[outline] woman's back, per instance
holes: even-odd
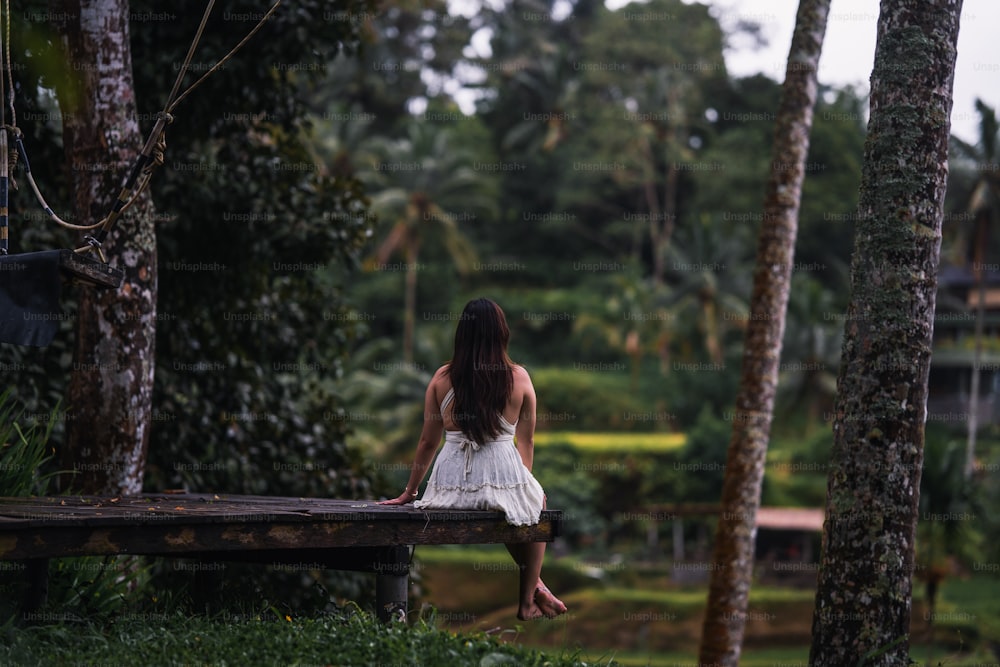
[[[519,366],[512,365],[513,385],[511,393],[500,415],[509,425],[517,426],[522,414],[529,412],[534,417],[534,394],[529,376],[526,370]],[[448,398],[450,392],[454,397],[454,390],[445,365],[435,375],[434,381],[436,385],[434,390],[438,405],[443,406],[441,414],[443,426],[446,431],[462,431],[454,416],[455,401]]]

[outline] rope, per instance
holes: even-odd
[[[6,127],[0,130],[0,256],[8,255],[8,165],[7,134]]]
[[[9,100],[8,102],[11,113],[11,125],[16,126],[16,112],[14,104],[15,91],[12,72],[12,67],[10,31],[10,0],[5,0],[5,12],[6,16],[5,31],[5,52],[7,76],[9,83]]]
[[[15,124],[14,90],[10,49],[10,0],[3,0],[6,10],[6,37],[0,37],[0,55],[6,62],[0,64],[0,94],[4,93],[4,80],[5,70],[10,88],[9,100],[0,100],[0,132],[11,135],[15,139],[8,155],[12,171],[19,154],[24,164],[26,178],[39,203],[51,221],[65,228],[78,231],[98,230],[94,236],[86,236],[87,245],[74,250],[79,253],[95,250],[105,263],[101,245],[118,217],[132,206],[148,186],[155,168],[164,165],[166,145],[165,129],[173,120],[171,113],[177,105],[236,54],[266,23],[284,0],[276,0],[252,30],[221,59],[179,95],[180,89],[216,1],[209,0],[199,25],[163,110],[157,114],[157,119],[110,212],[101,221],[88,225],[80,225],[64,221],[48,206],[35,181],[19,130]],[[13,124],[6,124],[6,107],[9,102]],[[5,255],[6,234],[2,234],[4,239],[2,251]],[[15,190],[16,184],[11,177],[11,183]]]
[[[16,164],[17,152],[8,149],[8,134],[11,128],[16,132],[16,127],[7,125],[6,118],[7,92],[4,87],[5,73],[10,82],[10,96],[9,101],[12,114],[12,123],[15,123],[13,100],[14,93],[13,80],[10,64],[10,13],[9,0],[5,0],[6,22],[5,34],[0,37],[0,58],[5,54],[5,62],[0,62],[0,111],[0,256],[8,256],[9,232],[8,220],[9,214],[9,187],[13,185],[16,190],[16,184],[8,177],[12,171],[12,166]]]
[[[281,4],[283,0],[276,0],[270,8],[263,16],[254,28],[221,59],[201,76],[178,97],[166,106],[165,111],[169,113],[186,97],[208,77],[224,65],[230,59],[261,29],[266,22]],[[185,69],[182,68],[181,75],[182,77]]]
[[[190,46],[183,65],[180,69],[178,76],[170,93],[164,108],[165,111],[169,112],[170,102],[176,97],[183,79],[189,67],[194,53],[201,38],[211,12],[214,6],[215,0],[209,0],[203,15],[199,26]]]
[[[0,63],[0,95],[2,95],[2,100],[0,100],[0,125],[6,126],[6,116],[7,94],[5,80],[7,72],[7,65],[9,61],[4,61]],[[0,57],[5,53],[6,40],[4,36],[0,34]],[[6,15],[9,19],[9,4],[6,8]],[[9,30],[6,37],[9,38]]]
[[[96,228],[101,225],[103,221],[89,225],[79,225],[67,222],[59,217],[49,206],[45,200],[38,187],[31,170],[30,162],[24,148],[21,133],[18,129],[7,125],[5,129],[13,132],[16,150],[20,155],[24,165],[25,176],[41,207],[48,216],[50,220],[65,228],[80,231],[87,231]]]
[[[16,93],[12,71],[12,64],[10,30],[11,23],[10,0],[4,0],[3,34],[0,38],[0,91],[5,99],[0,106],[0,130],[3,134],[3,149],[7,152],[5,165],[10,189],[17,190],[17,184],[14,178],[14,173],[19,158],[23,159],[26,178],[39,203],[51,220],[66,228],[84,231],[95,228],[101,224],[87,225],[76,225],[62,220],[49,206],[42,195],[33,176],[22,139],[22,133],[16,125],[16,109],[14,103]],[[6,123],[6,110],[9,106],[12,122]],[[7,238],[5,232],[0,232],[4,237],[2,245],[5,254]],[[7,204],[3,203],[5,217]],[[6,229],[6,219],[1,225]]]
[[[165,141],[163,134],[166,125],[173,121],[172,110],[208,77],[219,69],[243,47],[263,26],[283,1],[277,0],[248,34],[219,61],[179,95],[177,93],[187,72],[216,0],[209,0],[197,31],[163,110],[158,114],[156,123],[147,140],[119,197],[108,216],[95,226],[99,229],[95,236],[84,237],[88,244],[75,250],[80,253],[95,249],[100,253],[100,247],[118,217],[138,198],[148,185],[150,177],[154,168],[163,164],[164,160]]]

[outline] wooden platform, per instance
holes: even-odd
[[[206,560],[230,560],[277,564],[309,562],[333,569],[376,572],[376,604],[383,620],[405,612],[411,550],[414,545],[549,542],[561,533],[561,512],[547,509],[535,526],[517,527],[507,524],[501,512],[466,510],[419,510],[411,506],[381,506],[374,501],[202,494],[160,494],[118,497],[77,496],[13,498],[0,496],[0,560],[23,560],[33,563],[32,572],[48,571],[46,559],[75,556],[131,554]],[[28,601],[29,608],[41,604],[38,599]]]

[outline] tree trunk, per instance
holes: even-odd
[[[66,442],[62,462],[64,469],[76,472],[67,482],[74,491],[92,493],[135,494],[141,492],[152,401],[156,307],[156,245],[152,203],[147,193],[120,219],[103,245],[109,261],[125,271],[124,281],[119,291],[80,287],[72,374],[68,388]],[[128,20],[129,0],[63,0],[57,13],[66,20],[60,26],[69,77],[57,89],[63,119],[64,143],[75,217],[81,223],[97,222],[109,212],[142,145],[134,96]]]
[[[707,608],[702,633],[699,664],[738,666],[753,570],[756,522],[778,377],[780,355],[791,279],[800,200],[817,89],[817,71],[829,10],[829,0],[800,0],[780,105],[777,113],[772,166],[765,197],[763,221],[760,227],[748,326],[745,337],[741,381],[737,399],[723,485],[722,512],[717,529]]]
[[[870,98],[871,112],[865,149],[852,266],[852,292],[845,323],[823,541],[809,664],[818,667],[863,664],[867,667],[908,664],[914,546],[923,455],[927,392],[946,179],[954,66],[962,0],[882,0]]]

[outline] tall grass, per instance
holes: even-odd
[[[85,619],[106,618],[123,610],[132,594],[148,576],[146,567],[130,556],[118,556],[55,559],[49,563],[47,603],[44,607],[30,613],[19,613],[19,602],[27,587],[25,562],[4,562],[0,572],[0,622],[30,623],[35,620],[60,620],[78,623]],[[58,408],[52,411],[45,422],[24,423],[24,412],[9,391],[0,392],[0,496],[16,497],[49,494],[51,481],[60,471],[51,469],[54,458],[49,442],[53,427],[59,416]]]
[[[47,452],[48,441],[56,420],[57,411],[53,411],[45,425],[36,422],[28,426],[22,426],[23,409],[19,409],[9,389],[0,394],[0,496],[15,496],[42,495],[46,493],[50,481],[58,472],[43,472],[43,468],[53,459],[53,455]]]

